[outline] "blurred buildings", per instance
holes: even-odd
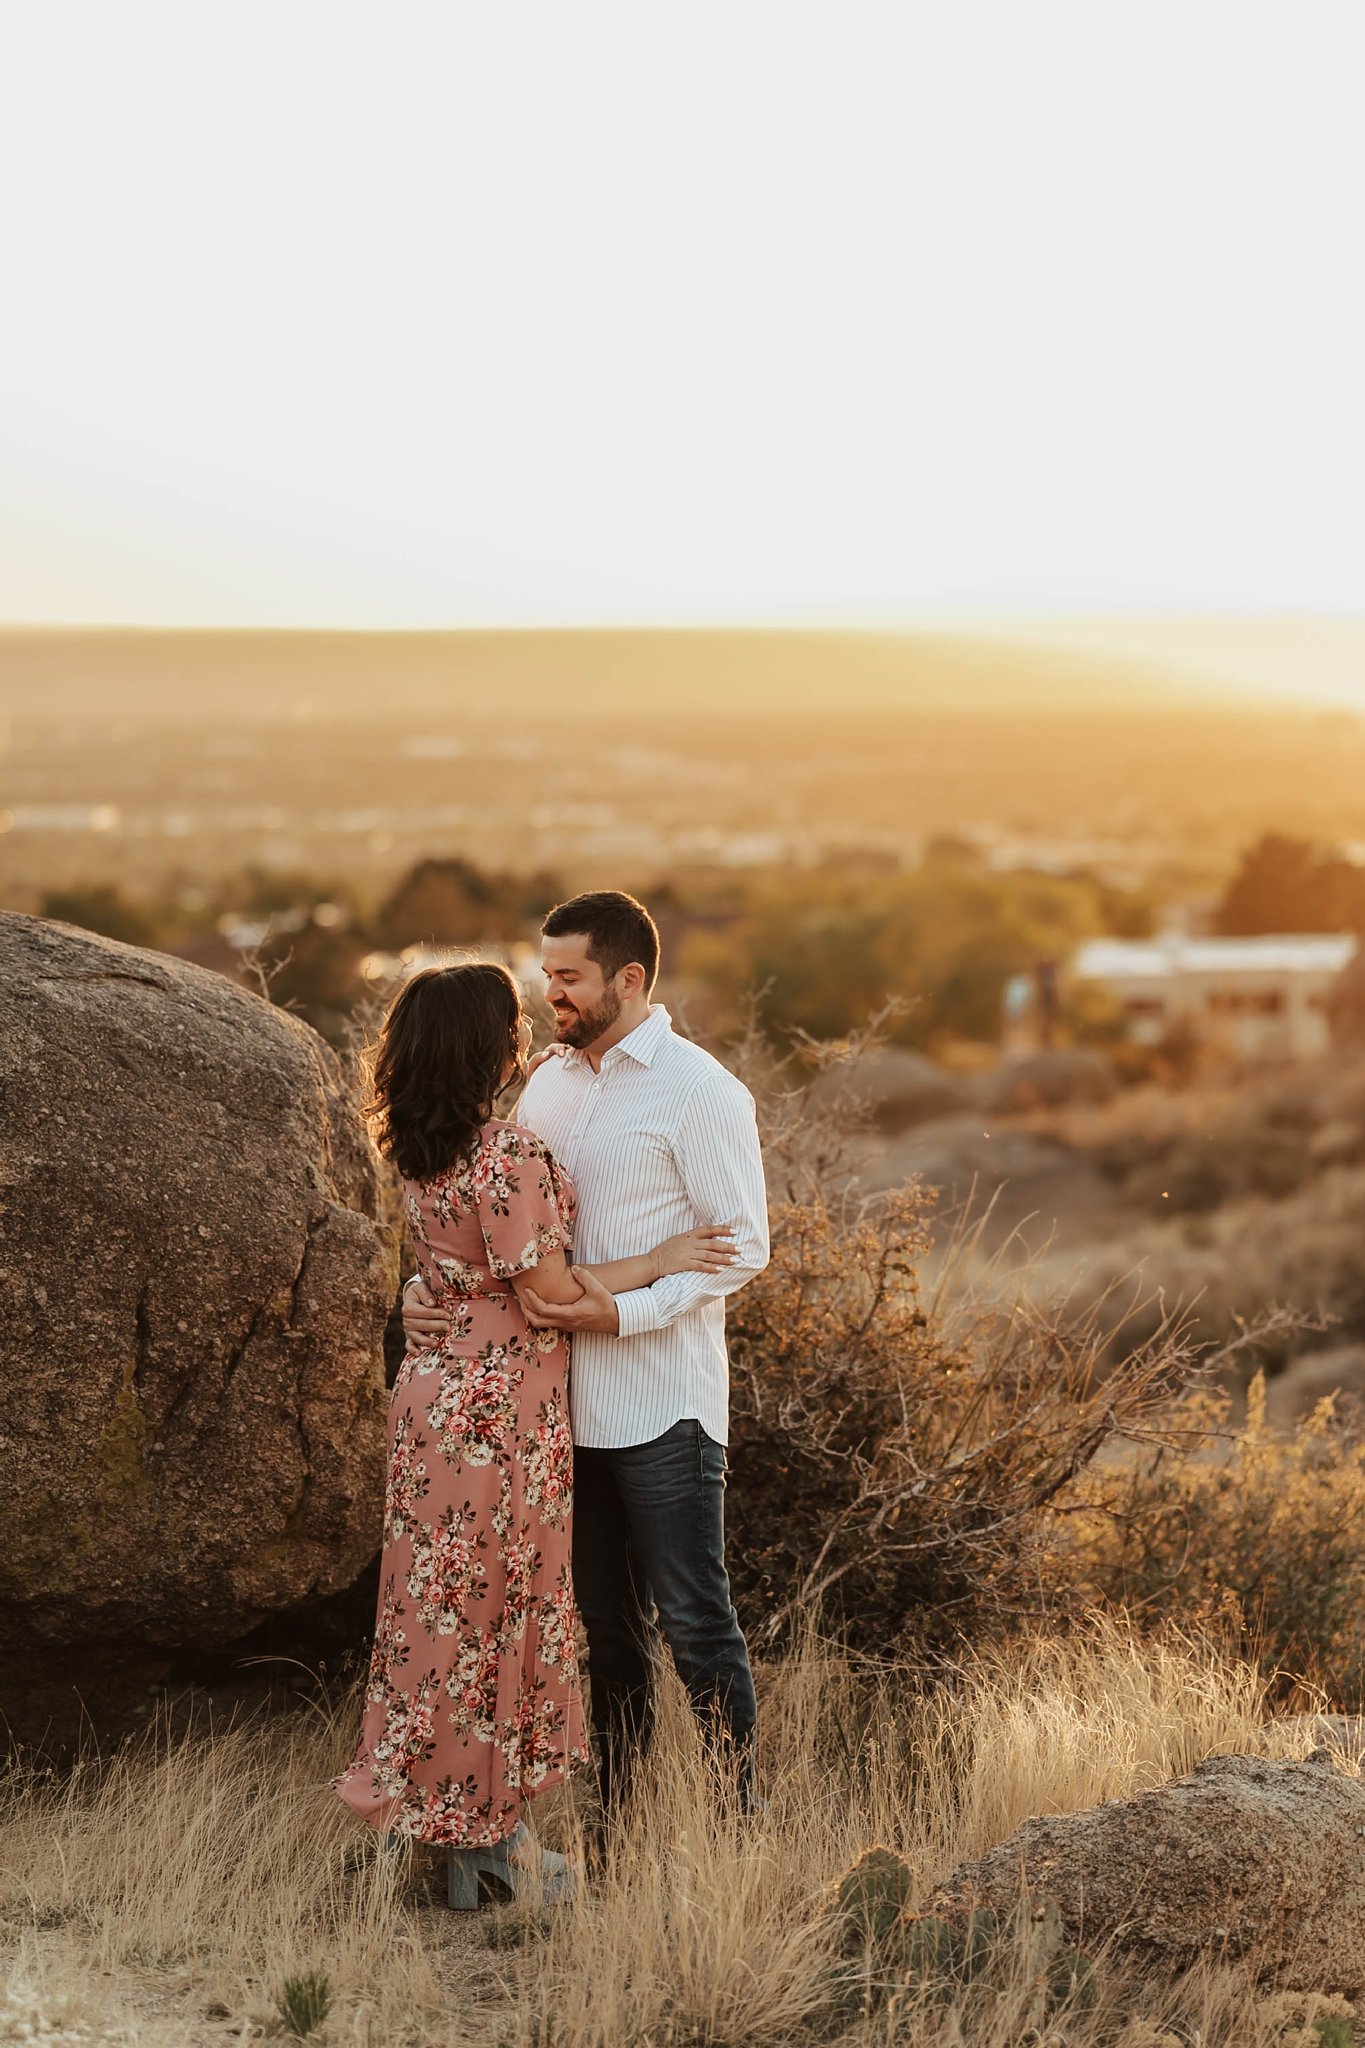
[[[1294,934],[1236,937],[1166,934],[1148,940],[1097,939],[1080,946],[1069,969],[1074,982],[1100,984],[1117,999],[1135,1043],[1157,1045],[1179,1024],[1203,1042],[1243,1059],[1310,1059],[1330,1049],[1330,1002],[1336,981],[1358,950],[1354,934]]]

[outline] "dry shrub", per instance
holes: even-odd
[[[1147,1630],[1169,1626],[1236,1644],[1287,1694],[1297,1685],[1349,1705],[1365,1700],[1365,1651],[1357,1627],[1365,1590],[1365,1447],[1324,1408],[1287,1440],[1267,1428],[1261,1384],[1254,1383],[1246,1429],[1230,1432],[1231,1398],[1216,1390],[1325,1327],[1317,1312],[1263,1299],[1216,1346],[1162,1299],[1111,1290],[1080,1305],[1030,1287],[1031,1272],[979,1257],[980,1226],[956,1225],[929,1289],[923,1277],[934,1203],[918,1184],[871,1196],[858,1171],[865,1121],[856,1086],[860,1058],[877,1026],[838,1048],[805,1043],[804,1058],[847,1084],[808,1093],[751,1037],[738,1061],[759,1098],[772,1198],[773,1262],[731,1305],[733,1487],[726,1503],[737,1604],[759,1646],[777,1645],[812,1614],[854,1648],[941,1672],[966,1643],[979,1650],[1024,1628],[1072,1624],[1097,1610],[1130,1611]]]
[[[872,1035],[841,1048],[807,1047],[823,1070],[842,1066],[851,1086],[809,1097],[750,1039],[738,1062],[759,1096],[770,1182],[773,1249],[771,1265],[730,1304],[733,1488],[728,1498],[729,1552],[738,1605],[761,1643],[782,1641],[798,1617],[814,1611],[864,1650],[931,1653],[999,1629],[1036,1608],[1055,1531],[1048,1511],[1108,1444],[1166,1442],[1172,1399],[1193,1371],[1193,1348],[1179,1319],[1160,1310],[1114,1368],[1105,1362],[1123,1315],[1107,1297],[1082,1308],[1032,1301],[1022,1285],[1003,1290],[996,1271],[968,1281],[975,1232],[961,1225],[931,1295],[920,1284],[933,1200],[917,1183],[873,1197],[857,1175],[863,1109],[856,1094],[857,1061]]]
[[[1121,1124],[1095,1147],[1095,1163],[1135,1208],[1163,1218],[1175,1214],[1205,1214],[1253,1194],[1280,1200],[1312,1178],[1311,1123],[1302,1117],[1288,1124],[1277,1114],[1278,1104],[1253,1095],[1231,1107],[1209,1107],[1187,1099],[1168,1105],[1186,1111],[1180,1122],[1167,1115],[1146,1124]]]
[[[1303,1680],[1353,1709],[1365,1704],[1365,1648],[1359,1625],[1365,1597],[1365,1445],[1352,1422],[1339,1420],[1331,1395],[1290,1435],[1277,1434],[1266,1422],[1264,1377],[1258,1374],[1250,1386],[1245,1427],[1230,1431],[1231,1397],[1208,1390],[1184,1404],[1203,1447],[1162,1448],[1091,1474],[1082,1490],[1084,1504],[1068,1521],[1068,1542],[1058,1566],[1080,1596],[1126,1606],[1144,1625],[1173,1620],[1185,1626],[1228,1632],[1250,1647],[1284,1692]]]

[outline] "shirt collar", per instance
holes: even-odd
[[[647,1018],[605,1055],[604,1060],[618,1053],[634,1060],[646,1068],[652,1065],[664,1039],[671,1030],[671,1016],[661,1005],[653,1005]]]
[[[651,1066],[665,1038],[671,1030],[671,1015],[662,1005],[653,1005],[646,1019],[603,1055],[602,1067],[617,1063],[618,1055],[632,1060],[646,1069]],[[580,1049],[570,1048],[574,1065],[588,1065],[587,1054]]]

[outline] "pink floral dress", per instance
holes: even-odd
[[[439,1844],[488,1847],[514,1831],[524,1802],[586,1759],[571,1579],[572,1448],[567,1405],[568,1339],[530,1329],[509,1280],[558,1248],[569,1252],[576,1190],[542,1143],[526,1129],[495,1120],[486,1125],[472,1159],[431,1180],[406,1183],[406,1211],[423,1279],[452,1317],[450,1332],[434,1350],[407,1354],[393,1389],[379,1608],[359,1751],[333,1788],[369,1825]]]

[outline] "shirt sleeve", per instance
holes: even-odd
[[[649,1287],[617,1295],[618,1333],[622,1338],[666,1327],[706,1302],[735,1293],[765,1267],[770,1256],[766,1192],[753,1097],[734,1077],[721,1075],[701,1083],[687,1103],[674,1143],[675,1158],[698,1222],[732,1224],[737,1258],[721,1272],[668,1274]]]
[[[549,1253],[570,1248],[570,1233],[557,1201],[552,1160],[545,1145],[525,1128],[502,1127],[481,1150],[474,1169],[476,1209],[490,1269],[495,1277],[506,1279],[533,1269]]]

